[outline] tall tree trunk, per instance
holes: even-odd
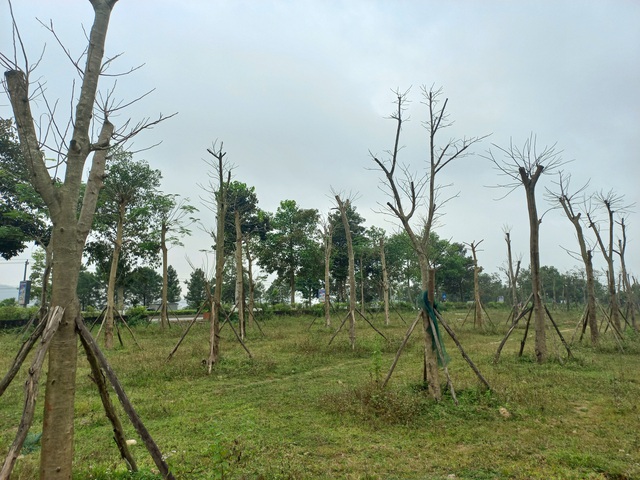
[[[360,310],[362,315],[364,316],[365,314],[365,308],[364,287],[364,277],[363,258],[361,254],[360,259],[360,294],[361,302]]]
[[[296,291],[295,286],[295,272],[292,268],[289,275],[290,297],[290,304],[293,309],[295,305],[295,295]]]
[[[347,213],[347,207],[337,194],[335,197],[340,211],[346,238],[348,254],[349,295],[349,336],[352,349],[355,349],[356,335],[356,323],[355,319],[356,303],[355,263],[353,246],[350,228]]]
[[[528,211],[530,231],[530,264],[533,300],[533,310],[535,330],[535,355],[538,363],[544,362],[547,358],[546,335],[545,313],[541,295],[540,261],[539,254],[539,229],[540,221],[537,213],[537,209],[535,197],[535,187],[537,180],[542,172],[543,168],[539,167],[536,173],[530,179],[522,166],[519,170],[523,184],[525,188]]]
[[[599,342],[599,335],[596,308],[595,280],[593,268],[592,251],[587,248],[583,230],[580,221],[581,213],[574,213],[569,196],[564,195],[560,195],[559,200],[566,215],[574,226],[580,249],[581,256],[585,268],[586,280],[586,317],[585,321],[589,327],[590,331],[591,344],[596,347]],[[561,182],[561,187],[565,186]]]
[[[248,324],[251,326],[254,319],[255,309],[254,289],[255,289],[253,278],[252,267],[252,259],[249,242],[247,240],[246,245],[246,250],[248,281],[248,312],[247,316]]]
[[[324,283],[325,295],[324,300],[325,326],[329,327],[331,325],[330,304],[330,265],[332,246],[332,231],[333,227],[329,226],[325,232],[324,239],[324,258],[325,262]]]
[[[115,302],[115,288],[119,258],[122,246],[124,214],[125,204],[120,204],[119,217],[116,229],[116,237],[114,245],[107,291],[107,306],[105,314],[105,349],[113,349],[113,341],[115,316],[114,313],[116,309]]]
[[[380,254],[381,258],[382,278],[383,299],[384,307],[385,325],[390,325],[389,304],[389,287],[388,274],[386,265],[386,261],[384,241],[384,237],[380,237]]]
[[[65,310],[58,330],[53,338],[49,351],[49,356],[45,395],[40,475],[40,479],[70,479],[74,452],[72,439],[74,435],[74,415],[75,381],[77,362],[77,339],[75,331],[75,317],[81,313],[76,294],[82,251],[78,238],[74,215],[70,214],[63,222],[55,222],[51,242],[55,254],[53,258],[53,282],[51,306],[62,306]]]
[[[515,321],[519,314],[519,304],[517,292],[517,273],[518,272],[514,273],[513,264],[511,244],[510,233],[511,232],[505,231],[505,240],[507,244],[508,260],[508,273],[512,299],[512,312],[513,310],[512,320]]]
[[[242,231],[239,211],[236,209],[234,216],[235,230],[236,237],[235,248],[236,275],[235,294],[235,299],[237,306],[240,337],[244,340],[246,334],[244,312],[244,300],[243,277],[242,250]]]
[[[478,265],[476,249],[478,244],[472,243],[471,246],[474,265],[474,305],[475,313],[474,317],[478,324],[481,329],[484,329],[485,325],[484,326],[483,309],[480,294],[479,277],[480,269]]]
[[[168,250],[166,241],[167,227],[166,223],[161,224],[161,242],[163,278],[162,293],[160,312],[160,321],[161,329],[164,330],[169,326],[168,307]]]

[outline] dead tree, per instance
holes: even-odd
[[[556,151],[555,146],[546,147],[539,151],[536,145],[536,138],[532,135],[525,142],[522,148],[517,147],[511,142],[506,149],[495,144],[492,145],[503,154],[504,158],[498,160],[490,149],[485,157],[495,165],[500,174],[508,178],[506,183],[498,186],[508,188],[507,195],[520,186],[524,187],[527,205],[530,231],[530,271],[531,271],[533,311],[535,330],[535,356],[539,363],[545,362],[547,355],[545,313],[542,297],[542,289],[540,273],[539,228],[542,218],[538,215],[535,192],[536,186],[543,173],[550,173],[562,164],[560,153]]]
[[[473,241],[473,242],[466,244],[471,248],[474,265],[474,326],[477,324],[482,329],[486,328],[483,316],[483,312],[484,308],[482,304],[480,293],[479,276],[481,269],[478,265],[477,254],[477,248],[483,241],[482,239],[478,242]]]
[[[611,323],[618,333],[622,333],[620,318],[620,311],[619,300],[616,285],[616,278],[614,264],[614,236],[615,222],[614,215],[617,213],[622,213],[628,208],[624,203],[624,196],[616,194],[612,189],[606,193],[602,191],[596,194],[592,200],[600,207],[605,209],[607,220],[607,244],[605,244],[600,226],[596,218],[596,208],[593,208],[593,203],[588,207],[586,213],[589,225],[595,234],[598,245],[607,265],[607,282],[609,298],[609,316]]]
[[[393,148],[386,152],[389,158],[383,159],[370,152],[373,161],[383,174],[382,187],[391,199],[384,205],[386,211],[396,217],[402,225],[410,240],[417,257],[421,274],[421,287],[424,293],[429,289],[429,237],[440,208],[455,196],[443,199],[438,197],[442,189],[437,183],[437,175],[449,164],[468,155],[471,147],[486,137],[474,137],[457,140],[450,140],[441,146],[437,145],[436,139],[441,130],[451,125],[446,110],[448,99],[441,103],[442,89],[422,87],[423,103],[428,108],[428,118],[424,123],[429,140],[428,162],[425,174],[417,176],[411,173],[410,169],[401,165],[399,161],[400,137],[406,112],[408,92],[394,91],[396,108],[390,118],[396,122],[396,130]],[[425,310],[421,310],[420,318],[423,326],[425,358],[425,376],[431,396],[436,399],[441,399],[441,394],[436,350],[433,346],[434,342],[429,317]],[[423,220],[417,227],[414,223],[414,218],[421,205],[426,195],[426,213]],[[416,327],[414,322],[407,335]]]
[[[513,323],[520,313],[517,286],[517,282],[519,275],[521,263],[521,259],[519,258],[516,263],[515,272],[514,269],[511,244],[510,229],[508,226],[504,226],[503,231],[505,235],[505,239],[507,246],[507,258],[508,266],[507,275],[512,298],[512,307],[510,315],[507,321]]]
[[[586,277],[586,308],[583,316],[581,320],[583,327],[583,331],[588,326],[590,330],[591,342],[594,347],[599,343],[599,334],[596,307],[595,280],[593,265],[593,251],[587,245],[582,226],[581,212],[577,211],[574,207],[574,200],[578,195],[582,195],[587,185],[580,188],[573,194],[569,193],[570,182],[571,176],[559,172],[558,191],[554,193],[548,190],[549,194],[560,204],[566,216],[570,220],[574,227],[580,249],[580,257],[584,265]]]
[[[209,294],[211,299],[211,309],[209,345],[209,352],[206,362],[207,370],[210,375],[214,364],[218,362],[220,351],[220,328],[222,308],[221,301],[225,254],[224,250],[226,213],[228,206],[228,191],[231,180],[231,168],[225,160],[226,152],[223,151],[223,145],[221,141],[218,147],[215,141],[212,147],[206,150],[215,158],[207,163],[211,168],[208,190],[214,198],[206,203],[215,211],[216,219],[216,231],[211,233],[215,242],[215,287],[213,292]]]
[[[385,325],[390,325],[389,304],[389,282],[387,269],[386,264],[385,245],[384,241],[385,239],[384,234],[380,236],[379,243],[380,255],[381,261],[382,277],[382,281],[383,299],[384,309]]]
[[[625,257],[627,243],[626,230],[626,226],[623,218],[617,223],[620,225],[622,237],[618,239],[618,248],[617,252],[620,259],[621,276],[623,288],[625,304],[625,317],[627,321],[630,321],[632,327],[637,333],[638,329],[635,316],[636,305],[633,296],[629,273],[627,271]]]
[[[327,218],[322,220],[322,224],[321,225],[322,229],[320,233],[323,241],[324,253],[324,287],[325,291],[324,300],[325,324],[326,327],[330,327],[331,323],[331,316],[330,309],[331,311],[330,294],[330,278],[331,256],[333,244],[332,240],[333,236],[334,225],[331,221],[330,217],[327,214]]]

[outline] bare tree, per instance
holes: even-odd
[[[379,244],[381,264],[382,275],[382,279],[383,301],[384,307],[385,325],[390,325],[389,302],[389,283],[387,267],[386,263],[385,246],[385,236],[383,232],[379,239]]]
[[[511,242],[511,230],[509,226],[506,225],[502,228],[505,235],[505,241],[507,245],[507,275],[512,297],[512,308],[510,317],[513,322],[518,316],[520,312],[517,286],[517,282],[520,270],[521,262],[520,257],[516,262],[516,266],[514,270]]]
[[[218,147],[215,141],[211,148],[206,150],[215,158],[208,163],[211,168],[208,190],[214,198],[205,202],[214,210],[216,215],[216,232],[210,232],[215,242],[215,287],[213,293],[208,292],[208,296],[211,300],[211,310],[209,346],[209,354],[206,361],[207,370],[210,375],[214,364],[219,360],[220,344],[220,324],[222,308],[221,301],[225,257],[224,253],[226,212],[228,207],[228,191],[231,180],[231,167],[225,159],[226,154],[223,150],[222,141]]]
[[[352,349],[355,349],[356,331],[356,322],[355,318],[356,306],[356,294],[355,267],[354,252],[350,226],[347,214],[347,209],[351,199],[342,200],[339,194],[335,194],[335,199],[340,212],[345,232],[347,242],[348,256],[349,295],[349,336]]]
[[[610,306],[609,314],[612,325],[616,328],[618,333],[622,333],[621,329],[619,300],[616,285],[616,279],[614,263],[614,237],[615,221],[614,217],[616,213],[623,213],[630,207],[624,204],[624,196],[617,194],[612,190],[606,193],[602,191],[598,192],[592,199],[598,206],[605,209],[607,220],[607,243],[605,244],[600,226],[596,218],[596,207],[591,204],[587,209],[586,214],[590,228],[594,231],[598,245],[607,265],[607,281]]]
[[[95,14],[83,58],[86,62],[83,68],[79,60],[73,62],[73,68],[81,77],[80,91],[75,95],[75,110],[65,129],[55,122],[52,109],[45,116],[49,122],[37,130],[30,103],[37,97],[44,98],[42,86],[37,86],[35,93],[30,91],[33,66],[29,62],[18,29],[13,21],[14,37],[17,42],[13,59],[0,53],[0,63],[5,69],[5,85],[16,121],[22,152],[29,174],[29,180],[48,207],[53,227],[51,241],[53,261],[53,274],[51,308],[60,307],[65,310],[59,327],[51,342],[46,386],[40,466],[40,478],[50,480],[72,478],[74,406],[77,357],[76,319],[81,313],[76,291],[84,246],[91,227],[99,192],[102,187],[108,151],[116,143],[123,142],[154,122],[142,122],[130,130],[117,131],[108,118],[122,107],[113,102],[112,91],[103,97],[96,112],[98,83],[102,73],[113,58],[103,61],[106,36],[111,13],[116,0],[90,0]],[[91,155],[90,169],[85,191],[78,208],[82,180],[85,164]],[[44,150],[57,152],[58,160],[51,172],[44,158]],[[56,144],[49,148],[38,135],[38,131],[50,133]],[[60,186],[54,181],[59,172],[64,177]],[[19,63],[17,52],[25,55]],[[97,137],[92,137],[92,132],[98,132]]]
[[[324,253],[324,264],[325,268],[324,281],[325,296],[324,297],[325,325],[328,328],[331,324],[331,317],[330,310],[331,306],[330,301],[330,277],[331,255],[333,244],[332,239],[333,235],[334,225],[331,221],[329,215],[321,221],[321,227],[322,229],[320,233],[323,241]]]
[[[471,248],[474,267],[474,325],[478,325],[482,330],[485,327],[483,315],[483,308],[480,295],[479,276],[482,268],[478,266],[477,253],[477,248],[483,241],[482,239],[478,242],[473,241],[470,243],[464,243]]]
[[[516,147],[512,141],[506,149],[493,144],[496,149],[502,153],[504,158],[498,160],[490,149],[485,157],[493,163],[502,176],[507,177],[507,182],[498,186],[508,188],[508,195],[520,186],[524,186],[528,212],[530,232],[530,266],[532,286],[533,310],[535,329],[535,353],[537,361],[541,363],[545,361],[547,357],[546,335],[545,328],[545,312],[542,300],[542,289],[540,273],[539,228],[542,218],[538,215],[535,192],[536,186],[543,173],[550,173],[563,163],[559,152],[555,150],[555,145],[538,150],[535,137],[531,135],[525,142],[522,148]]]
[[[638,331],[638,327],[636,323],[635,313],[636,307],[633,296],[629,273],[626,268],[625,256],[627,243],[626,230],[626,225],[623,217],[618,223],[620,225],[622,237],[618,239],[618,248],[617,252],[619,256],[624,298],[626,305],[626,319],[631,321],[632,328],[637,332]]]
[[[387,151],[388,159],[382,159],[370,152],[373,161],[383,173],[382,188],[391,199],[386,202],[385,209],[398,219],[409,237],[420,267],[422,291],[427,291],[429,280],[429,241],[431,230],[442,206],[452,198],[440,198],[441,186],[437,184],[437,175],[450,163],[468,155],[472,146],[487,137],[474,137],[457,140],[451,139],[439,147],[436,139],[441,130],[451,125],[446,110],[448,99],[441,100],[442,89],[422,87],[423,103],[428,108],[428,117],[424,123],[429,139],[429,152],[426,173],[419,175],[412,173],[408,167],[401,165],[399,160],[400,138],[408,102],[407,97],[409,92],[394,91],[396,110],[390,116],[396,123],[396,131],[393,149]],[[441,396],[436,355],[428,314],[423,310],[421,314],[424,334],[425,362],[425,374],[431,395],[438,400]],[[426,200],[426,216],[416,226],[414,217]]]
[[[599,336],[596,307],[595,280],[593,266],[593,249],[588,246],[583,232],[581,214],[574,206],[574,200],[578,197],[578,201],[584,203],[584,198],[580,199],[584,192],[588,184],[585,185],[573,193],[569,192],[571,176],[559,172],[558,191],[554,193],[548,190],[549,194],[561,205],[565,214],[574,226],[580,250],[580,257],[585,268],[586,280],[586,308],[583,320],[585,324],[589,326],[592,346],[596,346],[599,341]]]

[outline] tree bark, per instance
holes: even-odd
[[[168,228],[167,224],[163,223],[161,226],[161,242],[163,278],[162,293],[160,312],[160,322],[161,330],[165,330],[169,326],[168,307],[168,249],[166,239]]]
[[[480,269],[478,265],[476,249],[478,244],[477,245],[474,241],[471,245],[473,259],[474,265],[474,306],[475,312],[474,316],[480,328],[484,330],[485,324],[484,326],[483,309],[480,294],[479,277]]]
[[[114,242],[114,247],[111,264],[107,292],[107,306],[105,314],[105,348],[108,350],[113,348],[113,336],[115,321],[115,312],[116,308],[115,299],[115,291],[119,258],[122,246],[123,238],[123,226],[124,222],[126,205],[122,203],[119,206],[119,216],[116,228],[116,238]]]
[[[325,263],[324,282],[325,295],[324,300],[325,324],[326,327],[330,327],[331,323],[330,305],[330,268],[332,245],[333,247],[332,238],[333,227],[327,219],[327,224],[324,234],[324,259]]]
[[[382,277],[383,299],[384,307],[385,325],[390,325],[389,302],[389,285],[388,274],[386,265],[386,261],[384,241],[384,237],[380,237],[380,253],[381,259]]]
[[[248,275],[248,288],[249,286],[248,295],[248,316],[247,320],[250,327],[254,319],[255,305],[254,291],[255,289],[253,278],[252,264],[253,260],[251,254],[250,247],[250,243],[248,240],[246,243],[247,273]]]
[[[337,194],[335,197],[340,211],[346,238],[348,253],[349,289],[349,317],[350,321],[349,328],[349,336],[352,349],[355,349],[356,335],[356,324],[355,320],[356,298],[355,266],[354,253],[352,239],[345,204]]]
[[[529,177],[525,169],[520,166],[519,171],[522,183],[525,188],[528,211],[530,231],[530,264],[533,300],[533,310],[535,330],[535,355],[538,363],[544,362],[547,357],[545,314],[541,294],[540,262],[539,251],[539,229],[540,221],[538,216],[535,195],[535,186],[543,170],[543,166],[538,166],[535,173]]]
[[[236,209],[234,214],[235,232],[236,236],[235,249],[236,274],[235,295],[235,300],[237,305],[239,328],[241,340],[244,340],[246,335],[244,312],[244,299],[243,276],[242,251],[242,231],[239,211]]]

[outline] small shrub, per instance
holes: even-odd
[[[148,313],[147,308],[143,306],[137,306],[131,308],[126,311],[127,322],[130,326],[143,325],[149,325]]]

